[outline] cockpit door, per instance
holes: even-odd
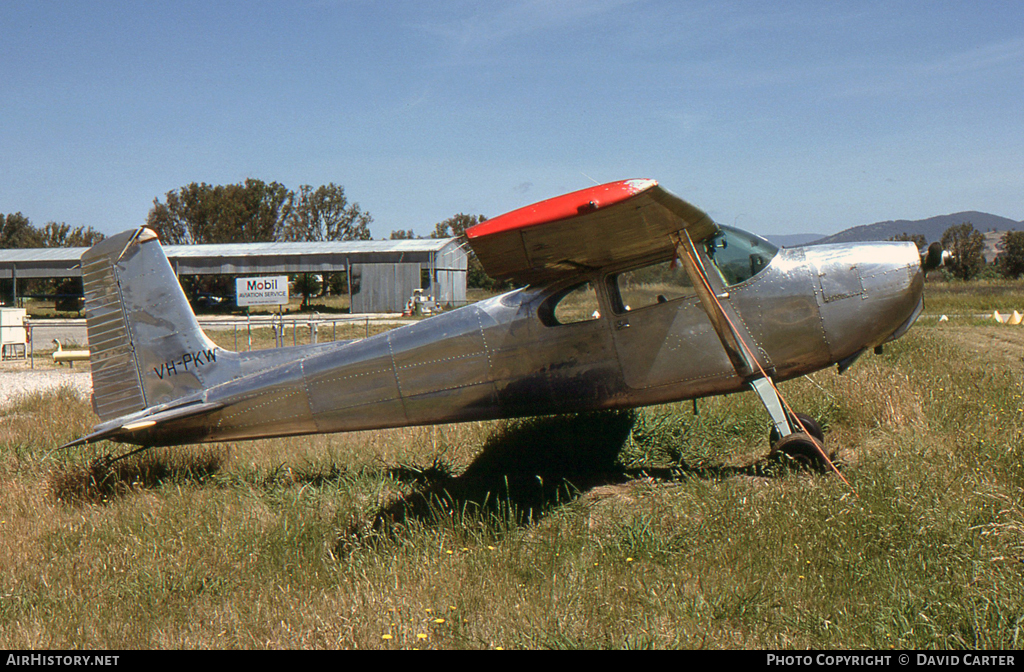
[[[606,281],[612,309],[611,322],[615,344],[626,384],[634,390],[692,381],[698,384],[734,374],[733,368],[708,317],[695,294],[684,268],[674,261],[655,264],[608,276]]]

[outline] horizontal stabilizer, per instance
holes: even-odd
[[[197,402],[168,409],[154,413],[123,417],[114,422],[101,425],[97,430],[90,434],[63,445],[61,448],[68,448],[104,440],[116,440],[122,438],[129,438],[132,433],[138,432],[174,421],[197,416],[222,408],[223,403],[214,403]]]

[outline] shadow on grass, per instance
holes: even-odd
[[[388,505],[377,514],[372,527],[381,530],[411,518],[426,520],[445,510],[463,511],[468,507],[491,509],[506,507],[523,523],[535,518],[547,507],[565,501],[575,493],[616,478],[622,471],[615,466],[619,452],[629,437],[635,418],[634,412],[604,412],[561,416],[531,418],[505,424],[488,438],[479,456],[457,477],[437,463],[423,470],[404,468],[393,469],[391,475],[401,480],[417,482],[417,491]]]
[[[520,525],[535,522],[554,507],[576,499],[582,493],[599,486],[625,483],[634,479],[680,480],[688,478],[722,479],[737,476],[771,477],[790,470],[788,466],[768,457],[744,467],[710,466],[703,467],[625,468],[618,462],[619,453],[629,439],[636,417],[635,411],[608,411],[571,415],[530,418],[507,423],[488,438],[478,458],[461,474],[456,476],[441,462],[422,469],[407,466],[390,469],[390,476],[416,485],[414,491],[391,502],[378,511],[372,520],[351,529],[339,541],[339,546],[368,537],[391,537],[401,525],[411,521],[432,525],[459,513],[495,513]]]
[[[68,504],[105,503],[140,489],[156,487],[166,482],[200,482],[219,471],[227,459],[227,453],[211,448],[205,448],[198,451],[172,451],[150,450],[119,460],[107,458],[100,458],[87,465],[73,465],[60,467],[49,475],[49,491],[57,500]]]

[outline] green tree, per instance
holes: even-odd
[[[976,230],[971,223],[967,222],[952,226],[944,232],[940,242],[943,248],[951,253],[951,258],[946,263],[950,273],[955,277],[964,280],[969,280],[976,276],[982,269],[985,262],[983,253],[985,241],[984,235]]]
[[[48,248],[65,247],[89,247],[103,240],[104,235],[90,227],[80,226],[73,228],[69,224],[50,221],[40,231],[41,245]]]
[[[483,215],[468,215],[460,213],[443,221],[436,224],[434,230],[429,237],[434,239],[454,237],[458,237],[465,241],[466,239],[465,231],[468,228],[487,220]]]
[[[13,248],[30,248],[42,246],[42,239],[40,233],[31,223],[29,219],[20,212],[0,216],[0,249]]]
[[[204,183],[198,184],[194,182],[178,189],[167,192],[165,196],[166,202],[161,204],[158,199],[154,199],[153,206],[147,216],[147,225],[157,232],[163,242],[167,244],[193,244],[214,242],[214,223],[217,217],[217,208],[214,202],[215,187]]]
[[[337,296],[342,296],[348,294],[348,275],[347,271],[342,271],[331,273],[325,276],[325,282],[327,286],[327,292],[332,295]]]
[[[371,238],[369,226],[373,219],[369,212],[362,211],[358,203],[349,203],[342,186],[332,183],[315,188],[309,185],[302,185],[295,197],[294,207],[285,226],[285,239],[291,241],[362,240],[367,240]]]
[[[155,230],[166,244],[200,244],[246,242],[270,242],[282,239],[285,223],[292,213],[294,194],[283,185],[276,182],[266,183],[260,180],[249,178],[244,183],[216,186],[194,182],[166,194],[164,204],[156,198],[147,218],[147,226]]]
[[[309,298],[320,294],[322,287],[321,282],[317,275],[308,273],[301,273],[293,276],[293,286],[297,292],[301,293],[303,297],[301,309],[305,310],[309,308]]]
[[[84,295],[83,282],[81,277],[60,279],[56,282],[55,291],[57,295],[55,302],[55,310],[65,312],[80,312],[84,306],[83,293]]]
[[[1000,262],[1003,272],[1007,277],[1016,278],[1024,274],[1024,231],[1007,231],[1001,238],[996,248],[1001,251]]]
[[[389,238],[391,240],[399,240],[416,239],[417,237],[411,229],[409,230],[402,230],[392,231]]]
[[[240,240],[234,242],[271,242],[281,240],[288,220],[293,212],[295,195],[291,190],[277,182],[265,183],[260,180],[249,178],[241,185],[229,185],[228,189],[237,190],[232,200],[241,200],[244,206],[234,225],[240,232]]]

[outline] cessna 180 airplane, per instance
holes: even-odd
[[[67,447],[102,440],[157,446],[626,408],[752,390],[760,397],[771,419],[773,450],[795,455],[821,454],[821,430],[812,419],[791,410],[774,384],[836,364],[843,370],[862,353],[901,336],[914,322],[923,307],[923,262],[913,243],[882,242],[780,249],[760,237],[716,223],[705,213],[650,180],[640,178],[591,187],[516,210],[467,229],[468,242],[489,275],[523,284],[522,288],[365,339],[246,352],[227,351],[214,344],[201,329],[154,232],[144,227],[106,239],[82,254],[95,412],[103,422]]]

